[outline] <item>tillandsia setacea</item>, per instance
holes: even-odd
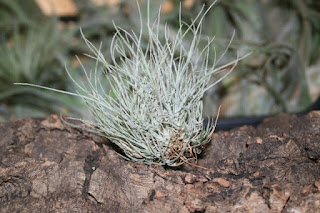
[[[114,24],[115,30],[110,49],[112,62],[108,63],[101,52],[101,48],[97,48],[82,34],[84,40],[94,55],[89,56],[97,61],[94,71],[88,72],[83,68],[87,81],[87,85],[75,81],[67,70],[68,75],[80,91],[76,93],[67,92],[37,85],[21,83],[17,84],[38,87],[83,98],[95,121],[78,119],[90,126],[94,126],[94,131],[107,138],[122,150],[124,158],[131,161],[142,161],[146,164],[153,164],[173,166],[178,166],[189,161],[196,160],[197,156],[202,150],[205,144],[209,142],[215,126],[214,122],[210,122],[205,129],[203,123],[202,111],[203,107],[202,100],[204,92],[219,82],[235,68],[238,61],[245,57],[240,57],[229,63],[216,67],[228,49],[230,44],[219,58],[214,51],[214,64],[210,67],[208,62],[210,55],[209,49],[215,38],[208,38],[206,45],[200,49],[199,44],[202,38],[201,34],[202,22],[206,14],[214,4],[213,2],[205,11],[204,6],[195,19],[188,25],[181,20],[181,5],[179,16],[179,28],[175,33],[171,32],[168,26],[160,26],[160,9],[156,21],[150,22],[148,4],[148,19],[146,24],[143,23],[139,6],[141,26],[139,34],[129,32]],[[111,90],[106,92],[97,75],[100,70],[98,64],[103,67],[104,73],[103,78],[107,79],[111,86]],[[147,35],[147,46],[142,49],[142,35]],[[191,34],[192,38],[191,42],[187,42],[186,36]],[[211,80],[213,75],[219,74],[219,76],[215,81]]]

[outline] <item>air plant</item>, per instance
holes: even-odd
[[[73,79],[67,69],[67,73],[78,89],[77,94],[32,84],[21,83],[17,84],[37,87],[83,98],[95,121],[73,118],[83,122],[92,128],[88,129],[107,138],[119,147],[124,153],[120,155],[131,161],[142,161],[146,164],[153,164],[173,166],[178,166],[189,161],[196,160],[198,155],[209,141],[215,127],[214,122],[210,121],[206,128],[203,128],[202,99],[205,91],[218,83],[236,67],[238,61],[245,57],[240,57],[229,63],[216,67],[226,52],[230,44],[219,58],[215,52],[211,55],[208,48],[214,44],[214,38],[208,38],[207,43],[203,48],[199,48],[200,41],[202,41],[201,32],[203,19],[214,3],[205,11],[204,7],[192,22],[188,25],[181,20],[181,5],[179,16],[179,27],[177,31],[170,31],[169,27],[160,25],[160,10],[156,20],[151,22],[149,16],[149,5],[147,24],[143,23],[139,6],[141,25],[139,34],[129,32],[114,24],[115,30],[110,49],[111,55],[111,64],[104,57],[100,48],[95,47],[81,32],[85,42],[94,55],[88,55],[96,61],[95,69],[89,72],[83,69],[87,81],[86,85]],[[105,87],[97,76],[100,71],[99,66],[103,66],[104,76],[110,84],[111,90],[105,92]],[[147,35],[148,39],[147,47],[142,48],[142,35]],[[208,65],[209,57],[215,58],[213,66]],[[191,42],[187,42],[186,36],[192,36]],[[215,80],[211,79],[216,76]]]

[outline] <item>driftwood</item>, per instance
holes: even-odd
[[[0,124],[0,212],[140,212],[309,212],[320,212],[320,111],[314,111],[301,118],[284,114],[267,119],[257,128],[246,126],[226,132],[218,132],[214,134],[211,143],[200,157],[197,165],[208,168],[206,169],[186,165],[176,170],[159,166],[147,166],[140,163],[131,163],[119,157],[110,143],[99,137],[87,132],[67,126],[55,114],[46,120],[26,118],[9,124]]]

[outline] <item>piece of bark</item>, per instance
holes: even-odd
[[[265,120],[257,129],[246,126],[226,132],[214,133],[211,143],[199,158],[198,165],[209,169],[207,170],[186,165],[178,169],[172,169],[160,166],[147,166],[140,163],[131,163],[118,156],[111,144],[104,139],[87,132],[67,126],[55,115],[44,120],[27,118],[8,124],[0,124],[0,212],[317,212],[320,208],[320,111],[314,111],[301,118],[294,116],[283,114]]]

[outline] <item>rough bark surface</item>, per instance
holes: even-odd
[[[320,212],[320,111],[314,111],[301,118],[283,114],[266,120],[257,128],[246,126],[226,132],[218,132],[213,135],[212,141],[199,160],[197,164],[210,170],[191,167],[187,165],[175,170],[158,166],[148,166],[138,163],[128,162],[118,156],[111,145],[103,139],[90,133],[66,126],[55,114],[47,119],[25,119],[9,124],[0,124],[0,212],[141,212],[267,212]]]

